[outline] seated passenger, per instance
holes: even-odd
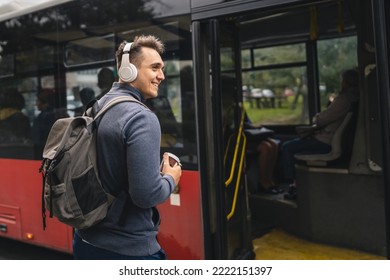
[[[31,139],[31,130],[29,118],[25,115],[22,111],[25,105],[25,100],[23,96],[15,89],[9,89],[1,94],[0,101],[0,138],[2,143],[24,143]]]
[[[304,138],[297,138],[283,143],[281,147],[281,156],[284,176],[290,183],[289,193],[285,198],[295,198],[296,194],[295,183],[295,163],[294,154],[303,153],[309,154],[314,153],[327,153],[331,151],[331,143],[333,135],[349,111],[351,107],[359,98],[358,75],[357,70],[346,70],[342,75],[341,90],[339,94],[329,105],[325,110],[315,115],[313,122],[319,128],[312,133],[312,135]]]
[[[265,137],[263,140],[261,136],[258,140],[259,141],[248,139],[248,149],[256,151],[259,154],[257,159],[259,176],[258,191],[263,192],[270,194],[278,194],[283,192],[283,190],[276,187],[274,180],[274,171],[277,160],[278,154],[278,141],[270,137]],[[246,115],[245,124],[244,124],[246,128],[262,128],[253,126],[251,122]]]

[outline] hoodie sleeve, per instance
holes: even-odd
[[[168,175],[164,176],[160,176],[160,164],[161,160],[160,155],[161,127],[155,114],[150,111],[145,109],[136,114],[124,127],[123,133],[125,138],[128,181],[128,191],[133,202],[138,206],[142,208],[150,208],[162,203],[167,199],[174,189],[174,181],[172,177]]]

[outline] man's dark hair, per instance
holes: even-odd
[[[139,65],[142,58],[142,53],[140,48],[145,47],[153,49],[159,53],[161,55],[165,52],[165,47],[161,40],[156,37],[152,35],[140,35],[142,36],[137,36],[135,37],[133,42],[132,43],[130,54],[130,62],[136,65]],[[123,54],[123,50],[125,46],[128,42],[127,41],[123,41],[118,48],[117,53],[116,51],[117,68],[119,69],[121,65],[122,56]]]

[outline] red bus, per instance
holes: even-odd
[[[268,1],[238,0],[231,1],[173,0],[146,1],[142,0],[70,0],[40,2],[23,7],[10,1],[0,5],[0,236],[72,254],[73,229],[53,219],[47,219],[47,229],[43,231],[41,213],[42,178],[38,171],[48,127],[38,124],[43,109],[39,102],[49,103],[54,118],[75,115],[82,106],[80,92],[87,87],[97,96],[105,91],[104,80],[110,85],[116,78],[114,52],[120,42],[141,34],[154,34],[165,43],[166,78],[159,92],[159,96],[148,104],[159,117],[162,131],[161,152],[172,152],[180,157],[184,168],[179,192],[159,207],[162,218],[159,238],[170,259],[254,259],[257,253],[253,243],[257,229],[278,228],[307,240],[362,251],[389,258],[390,226],[390,138],[389,27],[390,5],[386,0],[272,0]],[[244,111],[254,124],[267,128],[279,144],[296,137],[296,127],[311,124],[313,116],[325,108],[330,95],[338,91],[341,72],[348,68],[357,68],[360,80],[360,100],[356,115],[355,129],[349,134],[347,145],[340,144],[342,154],[331,159],[297,160],[295,165],[298,196],[293,200],[287,200],[283,194],[266,194],[258,191],[259,174],[257,164],[258,154],[250,149],[251,138],[243,125]],[[22,130],[22,121],[6,126],[3,121],[16,110],[5,110],[9,96],[22,96],[18,110],[27,117],[29,126]],[[284,163],[278,158],[272,179],[285,191],[287,186],[280,166]]]

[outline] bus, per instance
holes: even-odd
[[[47,219],[46,231],[42,225],[42,178],[38,171],[42,160],[42,149],[53,119],[77,115],[83,107],[81,92],[86,89],[96,97],[104,93],[117,78],[114,56],[117,46],[124,40],[130,41],[139,34],[153,34],[165,43],[165,80],[160,87],[159,96],[147,103],[161,121],[161,154],[171,152],[181,159],[183,171],[179,191],[158,207],[162,218],[158,239],[171,259],[256,259],[254,240],[272,229],[279,229],[309,241],[371,253],[388,259],[390,255],[390,113],[389,50],[390,2],[383,0],[191,0],[73,0],[47,1],[1,1],[0,10],[0,238],[8,238],[72,254],[73,229],[53,219]],[[360,100],[347,134],[341,127],[336,142],[339,150],[338,155],[328,158],[297,158],[295,166],[297,190],[296,199],[286,199],[287,184],[282,171],[283,161],[278,157],[272,172],[274,181],[284,193],[272,194],[259,192],[258,152],[250,148],[264,131],[281,146],[284,142],[297,137],[297,127],[312,124],[315,114],[325,109],[330,97],[339,92],[341,72],[352,68],[358,70]],[[29,120],[8,125],[4,121],[17,111]],[[243,125],[247,116],[256,127],[254,133]],[[9,99],[18,100],[12,109],[6,108]]]

